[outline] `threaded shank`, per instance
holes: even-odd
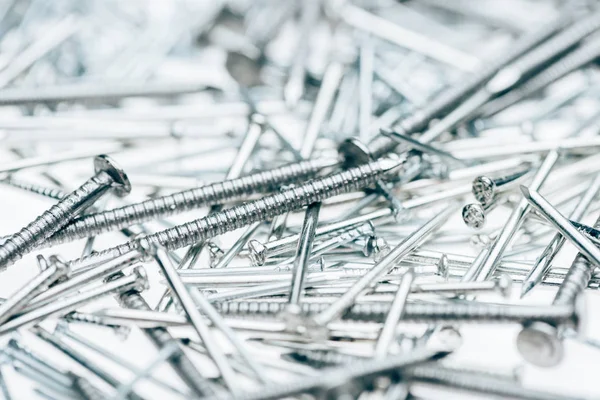
[[[113,181],[111,177],[105,172],[100,172],[87,181],[73,192],[66,196],[56,204],[49,209],[20,231],[9,238],[0,248],[0,267],[5,267],[20,259],[25,254],[31,251],[64,226],[75,216],[90,205],[92,201],[96,199],[108,190]]]
[[[60,189],[56,188],[48,187],[14,179],[10,178],[11,179],[2,180],[1,182],[17,188],[18,188],[34,193],[38,194],[45,197],[50,198],[57,200],[60,200],[66,196],[66,193]]]
[[[546,306],[542,307],[502,305],[494,305],[479,303],[434,304],[416,303],[406,304],[403,320],[421,323],[426,322],[458,322],[467,323],[490,322],[523,323],[531,321],[542,321],[554,325],[558,325],[572,321],[574,309],[570,306]],[[223,314],[244,316],[249,315],[273,315],[283,311],[285,304],[281,303],[258,301],[235,301],[219,303],[217,307]],[[390,303],[355,304],[342,318],[349,320],[371,322],[383,322],[389,311]],[[326,303],[301,303],[303,312],[309,314],[319,313],[330,306]]]
[[[377,161],[322,178],[313,180],[306,183],[266,197],[230,208],[181,225],[146,236],[86,257],[71,261],[72,269],[77,263],[88,262],[93,259],[104,259],[116,257],[130,251],[140,248],[158,244],[172,250],[191,245],[246,226],[256,222],[268,220],[278,215],[299,209],[311,203],[318,202],[337,195],[361,189],[375,182],[379,176],[394,167],[390,164],[399,165],[389,160],[384,160],[388,162]]]
[[[73,221],[48,241],[49,244],[66,242],[130,226],[157,218],[171,215],[208,205],[213,205],[225,201],[229,201],[244,195],[248,195],[258,192],[275,190],[282,185],[291,183],[314,176],[322,169],[332,164],[331,160],[311,160],[292,164],[271,170],[187,190],[114,209],[81,217]]]

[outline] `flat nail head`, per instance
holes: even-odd
[[[530,324],[519,332],[517,339],[517,348],[519,352],[525,360],[534,365],[547,368],[558,365],[562,360],[564,356],[564,350],[562,342],[557,335],[557,330],[555,327],[543,322],[535,322]]]
[[[474,179],[472,187],[472,192],[477,201],[483,205],[487,205],[493,200],[495,193],[495,188],[496,186],[494,181],[488,177],[484,176],[480,176]]]
[[[115,188],[115,192],[119,197],[123,197],[131,192],[131,184],[125,172],[112,158],[106,155],[100,155],[94,158],[94,165],[96,173],[105,172],[113,179],[116,185]]]
[[[481,204],[475,203],[464,205],[462,212],[462,216],[463,220],[468,227],[475,229],[480,229],[485,225],[486,221],[485,211]]]

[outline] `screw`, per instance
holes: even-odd
[[[514,209],[506,223],[492,244],[485,258],[482,260],[476,280],[484,280],[491,276],[495,270],[500,259],[505,250],[511,242],[530,208],[528,203],[525,199],[521,199]],[[556,150],[552,150],[546,157],[538,169],[529,187],[537,190],[545,181],[554,165],[559,158],[559,154]]]
[[[48,268],[44,270],[22,287],[9,296],[7,300],[0,305],[0,324],[4,323],[14,315],[18,313],[37,295],[43,292],[53,283],[69,274],[69,269],[65,264],[58,262],[53,262]]]
[[[372,183],[381,175],[391,172],[402,164],[400,160],[381,159],[368,164],[322,178],[310,181],[305,184],[250,202],[217,213],[211,214],[203,218],[153,234],[144,236],[121,245],[86,257],[71,261],[72,269],[81,264],[96,262],[136,249],[141,245],[160,244],[170,250],[190,245],[262,220],[267,220],[275,216],[339,194],[356,190]]]
[[[97,156],[94,161],[96,174],[77,189],[65,197],[27,226],[7,240],[0,248],[0,267],[6,267],[19,259],[25,254],[35,248],[44,241],[102,196],[111,188],[115,188],[117,194],[124,195],[130,191],[130,185],[126,175],[108,156]]]
[[[96,235],[104,232],[129,226],[161,217],[172,215],[177,213],[228,200],[242,195],[246,195],[261,191],[268,191],[276,189],[282,184],[294,182],[313,176],[322,169],[335,166],[337,162],[333,159],[319,159],[321,160],[304,161],[235,179],[226,180],[201,187],[187,190],[110,210],[80,217],[71,222],[49,240],[50,244],[61,243],[83,237]]]
[[[521,297],[522,298],[539,283],[549,270],[550,264],[563,245],[565,240],[561,234],[557,233],[536,260],[533,267],[525,278],[522,286]],[[599,173],[582,196],[575,208],[569,216],[570,220],[577,220],[582,218],[585,211],[593,200],[600,189],[600,175]]]
[[[132,274],[78,294],[60,299],[14,318],[0,326],[0,333],[5,333],[17,329],[22,326],[59,313],[67,313],[78,306],[89,302],[104,295],[116,292],[130,290],[135,287],[143,291],[147,286],[147,278],[144,271],[140,266],[134,269]]]

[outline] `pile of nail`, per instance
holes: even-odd
[[[477,0],[378,0],[266,0],[80,1],[7,0],[0,7],[0,391],[5,399],[364,399],[597,399],[596,371],[600,365],[600,270],[600,135],[600,75],[595,60],[600,57],[600,7],[593,1]]]

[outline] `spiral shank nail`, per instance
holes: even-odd
[[[126,252],[159,244],[172,251],[246,226],[256,222],[269,220],[278,215],[299,209],[304,206],[344,193],[361,189],[375,182],[381,174],[400,164],[387,158],[385,162],[379,161],[370,163],[322,178],[313,180],[299,186],[261,198],[257,200],[233,207],[181,225],[152,234],[71,262],[71,266],[93,259],[103,259],[120,256]]]
[[[441,322],[456,321],[472,323],[477,322],[513,322],[522,323],[532,321],[540,321],[555,325],[572,322],[574,317],[574,309],[570,306],[528,307],[524,306],[493,306],[482,303],[438,304],[412,303],[406,305],[403,320],[419,322]],[[243,316],[264,316],[276,314],[284,309],[284,304],[280,303],[255,301],[220,302],[217,307],[223,314]],[[367,304],[355,304],[341,317],[346,320],[383,323],[389,311],[390,303],[371,303]],[[328,307],[328,303],[302,303],[302,311],[307,314],[319,313]]]
[[[2,182],[15,187],[34,193],[38,194],[45,197],[50,198],[57,200],[60,200],[65,197],[66,193],[58,188],[53,188],[44,186],[22,181],[11,178],[2,181]]]
[[[490,376],[483,376],[479,374],[476,376],[470,373],[465,373],[433,364],[429,363],[407,368],[405,371],[410,378],[415,380],[452,387],[485,394],[525,400],[565,400],[568,398],[562,396],[538,391],[525,388],[515,384],[507,384],[506,379],[500,379]]]
[[[112,180],[108,174],[101,172],[88,180],[73,192],[66,196],[56,204],[23,229],[9,238],[0,248],[0,267],[6,267],[18,260],[25,254],[31,251],[71,220],[74,216],[88,201],[93,194],[103,187],[107,187],[111,184]]]
[[[583,255],[578,254],[567,272],[561,285],[555,297],[553,304],[560,305],[575,304],[577,298],[588,286],[592,278],[595,267]],[[596,229],[600,229],[600,216],[596,221],[593,227]]]
[[[553,58],[567,50],[600,28],[600,12],[596,12],[585,19],[576,22],[564,31],[514,63],[511,67],[522,73],[528,74]]]
[[[185,353],[182,351],[170,357],[168,361],[182,379],[191,388],[198,394],[202,394],[207,397],[214,396],[214,391],[208,384]],[[149,328],[143,330],[150,339],[158,348],[162,348],[178,341],[165,329],[161,328]],[[132,309],[147,311],[151,311],[149,306],[139,293],[130,291],[119,296],[119,301],[125,306]]]
[[[600,54],[600,40],[594,40],[593,42],[583,46],[554,64],[524,83],[523,85],[492,102],[487,106],[483,107],[482,114],[489,116],[497,113],[544,88],[575,70],[595,60]]]
[[[203,206],[214,204],[262,191],[270,191],[275,190],[283,184],[293,183],[313,176],[322,169],[333,164],[332,160],[322,159],[301,162],[231,180],[215,183],[205,186],[191,189],[110,210],[81,217],[72,222],[50,239],[48,243],[58,243],[83,237],[92,236],[105,232],[130,226],[157,218],[171,215]]]

